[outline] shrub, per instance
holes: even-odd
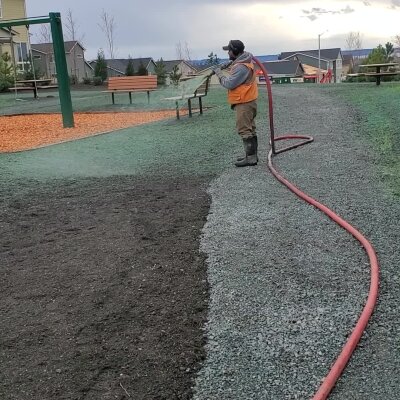
[[[95,66],[95,76],[97,77],[101,77],[102,81],[105,81],[107,78],[107,64],[105,60],[105,56],[103,50],[99,49]]]
[[[93,79],[93,85],[97,86],[102,85],[103,81],[102,77],[98,76],[95,76]]]
[[[78,83],[78,79],[76,75],[72,75],[68,78],[70,78],[70,84],[72,85],[76,85]]]
[[[83,79],[83,83],[87,85],[93,84],[92,83],[92,79],[88,77],[84,77]]]
[[[0,91],[5,91],[9,89],[9,88],[13,86],[14,79],[13,72],[13,68],[10,64],[9,66],[10,58],[10,57],[7,52],[3,54],[2,53],[0,60]]]

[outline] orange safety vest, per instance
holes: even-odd
[[[257,99],[258,95],[258,90],[257,83],[255,78],[254,67],[253,63],[238,63],[234,65],[240,65],[238,64],[244,65],[249,68],[252,72],[247,80],[242,84],[235,88],[228,91],[228,101],[231,105],[245,103],[252,101]]]

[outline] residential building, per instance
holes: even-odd
[[[83,78],[87,76],[84,55],[85,49],[79,41],[67,41],[64,42],[67,67],[69,76],[75,78],[76,82],[80,82]],[[56,77],[56,70],[54,54],[53,43],[41,43],[37,44],[32,44],[32,53],[35,65],[39,70],[42,75],[48,78],[52,78]]]
[[[333,48],[331,49],[310,50],[287,52],[282,52],[279,58],[282,60],[298,60],[302,63],[304,68],[311,67],[314,69],[320,69],[321,75],[326,73],[331,69],[334,82],[341,82],[343,73],[343,56],[340,48]]]
[[[14,56],[15,64],[19,70],[24,70],[29,51],[29,34],[27,26],[17,26],[12,28],[12,33],[8,31],[8,41],[6,34],[7,30],[2,30],[0,45],[0,53],[8,52],[12,58]],[[15,19],[21,19],[26,18],[26,7],[25,0],[0,0],[0,21]],[[13,43],[13,48],[11,48],[11,43]]]
[[[343,67],[342,72],[344,77],[345,76],[350,73],[354,71],[354,67],[355,65],[353,56],[350,54],[343,54]]]
[[[262,64],[265,68],[271,81],[274,83],[295,83],[304,81],[304,76],[305,72],[303,67],[300,61],[296,60],[278,60],[276,61],[263,62]],[[256,72],[258,79],[258,83],[265,83],[265,78],[260,68],[256,65]]]
[[[197,74],[197,69],[192,65],[188,62],[184,60],[170,60],[166,61],[163,61],[167,75],[166,85],[170,84],[170,81],[169,74],[172,73],[174,68],[177,67],[177,70],[178,74],[181,74],[181,78],[186,78]]]
[[[112,77],[125,76],[127,67],[130,59],[106,59],[108,77]],[[143,67],[148,75],[155,75],[156,64],[152,58],[148,57],[149,58],[141,58],[131,59],[135,73],[139,71]],[[95,70],[96,60],[88,62]]]

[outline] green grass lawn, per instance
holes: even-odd
[[[361,127],[360,135],[364,138],[368,140],[371,144],[379,159],[379,163],[382,170],[382,174],[390,189],[395,195],[400,196],[400,83],[396,82],[392,83],[385,82],[378,86],[373,83],[361,84],[344,84],[331,86],[329,89],[333,95],[339,96],[344,101],[356,108],[360,117],[359,123]]]

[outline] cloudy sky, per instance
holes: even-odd
[[[139,0],[98,0],[94,1],[74,0],[26,0],[28,17],[46,15],[52,11],[61,13],[63,17],[70,8],[77,26],[78,34],[87,50],[86,59],[95,58],[99,48],[103,48],[107,54],[107,45],[106,36],[99,26],[102,11],[113,17],[115,22],[115,37],[116,57],[126,58],[130,54],[133,58],[144,57],[152,57],[157,60],[161,57],[165,60],[177,59],[177,45],[189,49],[191,59],[203,59],[212,51],[221,58],[227,57],[221,47],[231,39],[240,39],[246,44],[246,49],[256,55],[276,54],[285,51],[318,48],[318,35],[324,33],[320,36],[321,48],[338,47],[346,50],[346,38],[350,32],[361,32],[363,48],[371,48],[393,40],[395,35],[400,35],[400,0],[309,1],[277,0],[258,1],[248,0],[156,0],[149,1]],[[37,37],[35,33],[37,28],[32,27],[34,43]]]

